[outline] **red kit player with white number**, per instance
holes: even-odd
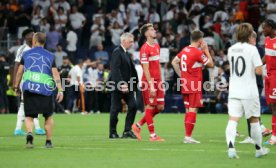
[[[196,115],[199,108],[203,106],[202,97],[202,71],[203,65],[209,67],[213,67],[214,65],[206,43],[203,39],[203,33],[198,30],[194,30],[191,35],[191,44],[183,49],[177,55],[172,62],[174,69],[178,75],[181,79],[181,91],[183,95],[184,105],[186,110],[185,121],[184,121],[186,133],[184,140],[184,143],[200,143],[200,142],[192,138],[192,134],[194,126],[196,122]]]
[[[146,42],[142,46],[140,50],[140,60],[143,68],[142,87],[142,92],[144,100],[145,108],[145,114],[143,118],[136,124],[132,125],[133,130],[139,141],[141,141],[140,131],[142,126],[147,123],[150,134],[150,141],[165,141],[161,138],[155,133],[153,117],[159,113],[164,110],[164,91],[162,83],[160,65],[159,61],[160,55],[160,47],[156,41],[156,31],[152,24],[144,24],[140,29],[141,36],[146,37]]]
[[[267,75],[265,79],[265,91],[267,103],[272,113],[272,135],[270,139],[264,144],[276,145],[276,23],[272,20],[269,19],[264,21],[263,26],[263,32],[265,36],[267,36],[265,40],[265,56],[263,62],[266,63],[267,73]]]

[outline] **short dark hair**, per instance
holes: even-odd
[[[193,32],[192,30],[191,36],[191,40],[192,42],[196,42],[202,38],[203,38],[204,34],[202,31],[198,30],[194,30]]]
[[[264,22],[265,24],[273,29],[276,29],[276,24],[274,20],[270,19],[266,19]]]
[[[24,37],[26,36],[30,33],[33,33],[34,32],[33,29],[28,28],[26,29],[22,32],[22,37],[26,38]]]
[[[42,45],[44,45],[46,41],[46,34],[41,32],[36,32],[38,33],[35,33],[33,37],[36,41]]]
[[[149,27],[153,27],[153,24],[149,23],[145,24],[139,29],[141,34],[144,36],[145,36],[145,32],[147,31]]]
[[[237,27],[236,34],[238,43],[239,42],[248,42],[250,37],[251,37],[253,32],[253,28],[251,24],[247,23],[243,23],[241,24]]]

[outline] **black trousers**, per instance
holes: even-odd
[[[124,132],[130,131],[131,129],[131,127],[134,122],[136,114],[136,101],[134,96],[134,92],[130,92],[126,94],[122,94],[121,92],[117,91],[113,91],[111,94],[111,99],[110,118],[110,134],[117,133],[116,127],[118,122],[118,113],[122,111],[122,104],[121,99],[123,98],[127,104],[128,106],[128,112],[125,121],[125,125]]]

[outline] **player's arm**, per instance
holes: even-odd
[[[19,62],[15,62],[13,71],[12,78],[13,85],[14,85],[16,80],[14,79],[16,79],[16,75],[20,64]]]
[[[262,75],[262,66],[259,66],[255,68],[255,71],[257,75]]]
[[[211,55],[209,51],[207,43],[204,41],[201,46],[202,50],[207,57],[208,58],[208,62],[204,65],[207,67],[212,68],[214,67],[214,63]]]
[[[262,67],[263,63],[260,56],[258,51],[256,47],[255,46],[252,50],[253,58],[252,56],[253,60],[253,64],[255,68],[255,73],[258,75],[262,75]]]
[[[264,55],[262,59],[263,64],[266,64],[266,60]]]
[[[56,99],[58,102],[61,102],[63,98],[63,90],[61,85],[61,81],[59,73],[56,67],[52,67],[52,72],[53,78],[56,84],[57,90],[58,88],[58,93]]]
[[[174,56],[176,57],[172,60],[172,65],[175,71],[179,77],[181,76],[180,69],[180,64],[179,66],[180,62],[180,58],[179,60],[178,56]]]
[[[17,72],[15,77],[15,81],[13,87],[19,97],[20,91],[19,85],[23,75],[24,69],[24,64],[23,66],[22,64],[18,66]]]

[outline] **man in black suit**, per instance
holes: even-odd
[[[136,137],[132,131],[131,132],[131,127],[135,119],[136,113],[136,102],[134,94],[135,89],[137,89],[137,85],[138,81],[137,73],[133,62],[132,61],[130,54],[127,53],[127,49],[128,49],[133,45],[134,39],[133,35],[129,33],[125,33],[121,35],[121,45],[114,50],[112,54],[110,65],[111,70],[110,75],[110,80],[115,84],[115,89],[111,93],[111,98],[110,121],[110,131],[109,138],[114,139],[119,137],[117,133],[116,128],[118,121],[118,114],[122,109],[122,104],[121,100],[124,99],[128,106],[128,111],[125,122],[125,128],[123,133],[122,138],[129,138],[136,139]]]

